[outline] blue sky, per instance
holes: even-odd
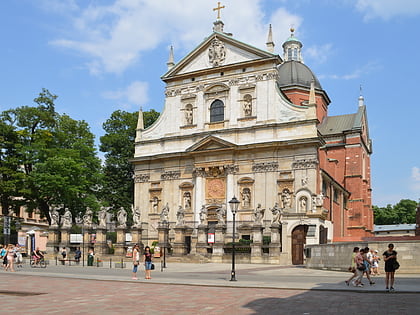
[[[169,47],[174,46],[175,62],[180,60],[192,49],[211,33],[216,14],[212,9],[217,6],[217,1],[209,0],[1,0],[0,5],[0,34],[2,42],[0,53],[0,110],[26,105],[33,105],[32,101],[44,87],[60,97],[56,101],[57,110],[79,120],[86,120],[97,138],[103,134],[102,124],[117,108],[132,112],[141,108],[162,111],[164,96],[160,76],[166,72]],[[329,107],[330,116],[356,112],[361,85],[368,112],[370,135],[373,140],[372,171],[373,205],[385,206],[406,198],[416,200],[420,197],[420,150],[419,131],[420,103],[418,94],[420,63],[417,52],[420,48],[420,0],[224,0],[221,16],[227,32],[231,32],[235,38],[263,49],[267,38],[268,24],[272,24],[276,52],[282,55],[282,42],[288,38],[291,24],[296,30],[295,35],[302,41],[304,61],[315,73],[332,101]]]

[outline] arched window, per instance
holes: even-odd
[[[219,122],[224,120],[224,104],[221,100],[217,99],[211,104],[210,109],[210,122]]]

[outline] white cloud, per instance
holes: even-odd
[[[318,76],[318,79],[325,79],[344,80],[348,80],[360,78],[360,77],[365,76],[382,68],[381,64],[377,62],[371,62],[349,73],[345,74],[322,74]]]
[[[213,23],[216,19],[216,13],[212,10],[215,6],[215,2],[206,0],[179,0],[175,1],[159,0],[116,0],[110,5],[98,5],[92,4],[79,10],[77,16],[73,15],[71,28],[62,37],[51,42],[53,45],[80,52],[89,59],[87,66],[92,74],[111,73],[121,73],[140,60],[142,52],[151,51],[163,43],[167,46],[170,44],[174,45],[176,55],[184,54],[193,48],[212,32]],[[289,35],[289,29],[291,25],[298,29],[302,21],[300,17],[290,13],[283,8],[271,11],[268,17],[262,10],[262,0],[229,0],[222,11],[221,18],[225,25],[225,31],[234,33],[235,38],[264,49],[270,22],[273,26],[273,32],[274,40],[277,45],[277,52],[282,53],[281,45]],[[67,0],[70,6],[73,1]]]
[[[414,181],[416,181],[420,182],[420,168],[416,167],[413,167],[412,170],[412,174],[411,176]]]
[[[357,9],[364,14],[364,18],[368,20],[379,17],[385,20],[388,20],[396,16],[416,16],[420,14],[420,1],[416,0],[357,0],[356,5],[355,3]]]
[[[148,83],[137,81],[133,81],[130,85],[123,89],[119,89],[114,91],[108,91],[103,93],[102,96],[107,99],[111,99],[116,100],[121,104],[118,104],[126,109],[130,109],[131,105],[127,105],[127,101],[129,104],[144,105],[149,101],[148,94]]]
[[[305,55],[313,59],[318,63],[320,64],[326,62],[329,56],[331,55],[332,51],[332,44],[325,44],[321,46],[314,46],[308,47],[305,51]]]

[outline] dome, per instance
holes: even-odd
[[[287,61],[282,64],[278,66],[279,78],[278,82],[280,88],[288,86],[301,86],[305,87],[310,88],[312,80],[314,80],[314,84],[316,89],[322,90],[321,84],[309,67],[299,61],[291,60],[292,61]]]

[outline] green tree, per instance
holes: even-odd
[[[134,201],[134,191],[133,170],[129,161],[134,155],[134,145],[136,134],[136,130],[138,119],[138,112],[130,113],[125,111],[117,110],[111,114],[111,116],[103,125],[106,134],[100,138],[100,151],[105,152],[105,160],[103,170],[105,180],[102,189],[102,199],[116,212],[121,206],[129,210]],[[159,117],[159,113],[152,109],[143,113],[145,129],[148,127]]]
[[[374,223],[377,225],[402,224],[410,224],[415,223],[416,219],[416,214],[417,202],[412,200],[406,199],[402,199],[397,204],[393,206],[389,204],[385,207],[381,207],[373,206],[374,214]]]

